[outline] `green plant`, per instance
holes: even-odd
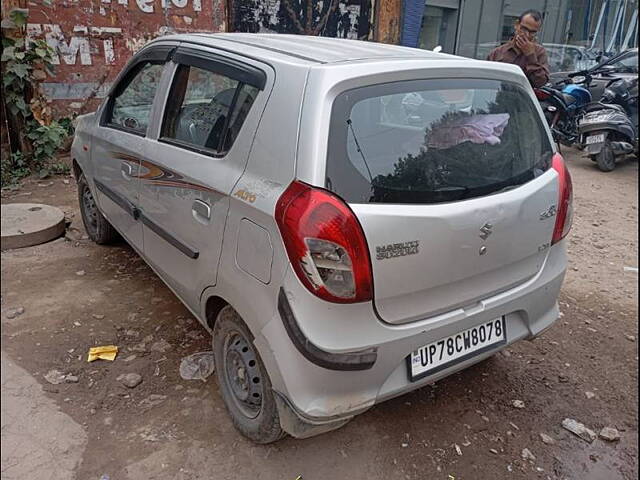
[[[33,121],[28,122],[27,138],[30,139],[33,146],[33,159],[36,166],[40,166],[49,159],[53,157],[67,135],[65,128],[56,121],[52,121],[49,125],[40,125]]]
[[[67,164],[61,162],[58,162],[50,164],[49,168],[52,174],[59,175],[69,175],[70,173],[70,166]]]
[[[6,103],[11,114],[22,116],[25,120],[34,114],[31,107],[34,100],[40,103],[43,99],[37,87],[49,75],[53,75],[53,56],[55,52],[43,39],[37,39],[26,41],[24,37],[12,38],[8,37],[3,34],[2,39],[3,52],[0,60],[3,64],[3,76],[2,80]],[[23,32],[27,22],[27,11],[20,9],[12,9],[9,14],[9,18],[18,30]]]
[[[2,158],[1,167],[1,185],[3,188],[9,186],[14,185],[21,179],[27,176],[31,173],[26,157],[21,152],[17,152],[10,155],[10,156]]]
[[[75,130],[73,126],[73,118],[68,117],[64,117],[59,119],[58,118],[58,123],[64,128],[68,136],[69,136],[73,135]],[[76,115],[74,113],[74,119]]]
[[[40,178],[44,178],[52,173],[56,173],[56,166],[60,164],[50,164],[51,159],[53,158],[67,136],[67,131],[58,121],[53,121],[48,125],[40,125],[32,119],[28,124],[28,130],[27,137],[31,142],[33,146],[31,168],[39,173]]]
[[[53,62],[54,50],[42,39],[25,40],[28,10],[16,8],[10,11],[8,17],[18,33],[16,38],[7,37],[2,30],[2,42],[3,50],[0,59],[2,66],[2,88],[9,115],[13,117],[13,127],[19,131],[17,135],[19,151],[7,160],[2,162],[2,185],[20,178],[33,171],[39,171],[41,177],[62,169],[49,165],[67,136],[73,133],[72,119],[66,118],[57,121],[53,120],[51,109],[40,87],[41,82],[53,73]]]

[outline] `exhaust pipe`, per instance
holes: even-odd
[[[621,141],[615,141],[610,144],[613,150],[616,155],[627,154],[632,153],[634,149],[633,148],[633,147],[630,143]]]

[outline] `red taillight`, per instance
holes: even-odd
[[[313,187],[295,180],[285,191],[277,202],[275,216],[291,263],[298,277],[307,288],[318,297],[331,302],[340,303],[351,303],[369,301],[372,297],[372,274],[368,249],[362,228],[351,209],[338,197],[325,190]]]
[[[534,92],[538,100],[544,100],[550,97],[552,95],[551,94],[543,90],[539,89],[534,89]]]
[[[556,170],[558,174],[559,188],[559,195],[555,226],[552,241],[552,245],[563,239],[568,233],[572,225],[573,209],[572,205],[573,195],[572,182],[570,174],[563,158],[560,154],[556,153],[552,159],[552,168]]]

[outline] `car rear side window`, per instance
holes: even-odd
[[[177,69],[165,112],[161,134],[162,140],[207,153],[222,153],[230,148],[240,127],[253,103],[257,89],[221,74],[194,66],[180,65]]]
[[[478,79],[434,79],[391,83],[350,90],[338,96],[332,110],[327,166],[326,187],[352,203],[434,203],[454,201],[496,193],[525,183],[546,171],[550,166],[552,147],[539,115],[526,91],[517,85],[509,82]]]
[[[111,126],[144,135],[149,124],[151,109],[158,84],[164,67],[163,63],[143,62],[135,67],[131,74],[127,76],[119,86],[111,100],[110,108],[107,114],[106,123]]]

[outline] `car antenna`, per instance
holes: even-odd
[[[363,152],[360,146],[354,130],[352,125],[352,121],[349,117],[349,119],[347,119],[347,124],[348,124],[352,134],[358,151],[364,163],[368,173],[370,179],[370,183],[373,184],[373,178],[369,167]]]

